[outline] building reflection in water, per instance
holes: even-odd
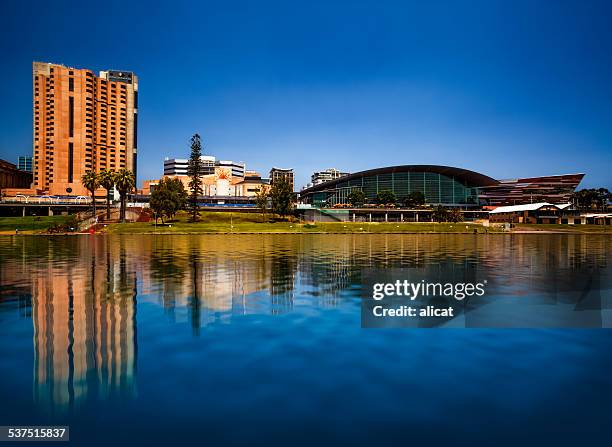
[[[104,240],[81,240],[88,247],[75,246],[80,256],[76,263],[51,262],[32,273],[32,316],[34,331],[34,398],[40,407],[52,412],[61,412],[73,409],[89,399],[109,399],[115,396],[127,397],[136,395],[135,379],[137,355],[136,322],[136,296],[134,272],[128,269],[124,247],[119,247],[118,256],[111,256],[111,251]],[[53,245],[49,245],[48,259],[54,259]]]
[[[300,311],[300,307],[323,309],[340,305],[345,297],[354,298],[364,269],[405,268],[428,276],[450,273],[460,278],[485,278],[495,283],[499,291],[512,296],[528,295],[561,283],[564,277],[575,279],[577,271],[600,271],[607,268],[612,247],[610,238],[573,236],[559,238],[536,236],[404,235],[257,235],[146,236],[130,236],[33,238],[21,237],[6,239],[0,243],[0,283],[11,297],[31,297],[31,313],[26,299],[19,298],[20,313],[32,318],[34,331],[34,395],[37,402],[51,410],[63,410],[76,407],[90,399],[111,399],[114,395],[136,396],[137,336],[136,301],[157,304],[174,321],[187,323],[195,336],[208,325],[229,322],[242,315],[281,315]]]

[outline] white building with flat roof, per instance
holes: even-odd
[[[164,161],[164,175],[187,175],[187,172],[189,160],[187,159],[170,158],[166,157]],[[214,174],[214,170],[216,159],[214,156],[202,155],[201,159],[203,163],[203,170],[202,175]]]
[[[317,185],[349,175],[350,174],[346,172],[342,172],[339,170],[334,168],[330,168],[322,171],[314,172],[311,177],[311,186]]]
[[[242,162],[236,162],[229,160],[217,160],[216,157],[208,155],[202,155],[201,159],[203,163],[202,175],[211,175],[215,173],[215,167],[221,167],[231,170],[232,176],[239,177],[245,177],[246,165]],[[164,161],[164,175],[168,176],[181,175],[187,175],[187,172],[189,160],[187,159],[172,158],[166,157]]]

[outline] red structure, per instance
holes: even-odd
[[[569,202],[572,194],[581,181],[585,174],[580,173],[578,174],[571,174],[537,177],[513,179],[514,180],[500,180],[497,184],[488,186],[481,187],[479,197],[480,201],[487,206],[498,206],[546,202],[554,204],[563,204]]]

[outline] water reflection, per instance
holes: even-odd
[[[14,241],[25,251],[12,258],[3,258],[2,266],[3,278],[8,283],[19,281],[18,287],[23,291],[29,290],[31,301],[29,314],[33,322],[34,376],[33,392],[35,403],[49,412],[61,412],[74,409],[87,399],[103,399],[134,396],[136,392],[135,379],[137,357],[135,272],[128,261],[125,246],[121,241],[111,249],[110,240],[91,240],[71,238],[62,240]],[[29,259],[31,255],[28,251],[35,246],[41,258]]]
[[[363,269],[415,268],[430,273],[444,265],[460,273],[492,280],[506,293],[515,296],[527,296],[570,278],[578,271],[598,270],[609,272],[612,238],[604,236],[551,235],[523,236],[494,235],[484,236],[461,235],[209,235],[205,236],[9,237],[0,238],[0,319],[9,311],[32,320],[34,357],[34,399],[40,406],[52,411],[66,411],[90,399],[131,398],[136,395],[137,346],[137,304],[154,304],[173,322],[187,324],[193,335],[198,336],[208,325],[229,323],[244,315],[270,315],[305,314],[323,318],[327,309],[342,307],[355,314],[355,326],[359,325],[358,291]],[[609,281],[609,275],[600,277],[601,281]]]

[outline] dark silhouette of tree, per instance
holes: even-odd
[[[596,189],[583,189],[572,194],[571,201],[577,209],[588,210],[596,209],[605,210],[609,201],[612,200],[611,192],[605,188],[598,188]]]
[[[189,201],[191,212],[191,220],[196,221],[198,217],[198,202],[199,198],[203,193],[201,174],[203,169],[201,141],[200,135],[196,133],[192,136],[190,141],[191,145],[191,152],[188,164],[187,174],[190,178],[189,185],[190,194],[189,195]]]
[[[409,194],[404,201],[405,206],[412,207],[425,205],[425,195],[420,191],[414,191]]]
[[[447,222],[449,219],[449,212],[444,206],[440,205],[438,205],[434,210],[432,217],[435,222]]]
[[[261,211],[262,215],[262,222],[266,221],[265,220],[265,214],[268,206],[269,194],[267,188],[262,185],[256,194],[255,199],[256,204],[257,208]]]
[[[110,194],[115,184],[115,174],[114,170],[109,170],[105,169],[100,171],[98,175],[100,185],[106,190],[106,219],[110,219]]]
[[[99,180],[98,176],[95,172],[90,170],[84,173],[81,178],[81,182],[86,189],[90,192],[92,199],[92,210],[94,217],[96,214],[96,210],[95,191],[99,186]]]
[[[450,222],[455,223],[462,222],[464,219],[463,215],[459,209],[457,208],[452,208],[447,214],[447,220]]]
[[[178,211],[184,208],[187,200],[187,193],[181,181],[177,178],[172,178],[166,177],[161,180],[151,193],[150,206],[155,213],[155,220],[159,216],[164,224],[164,216],[170,219],[174,217]]]
[[[120,220],[125,223],[126,215],[126,206],[127,196],[133,189],[135,185],[136,180],[133,172],[127,169],[123,168],[115,173],[115,184],[118,191],[120,195]]]
[[[272,211],[281,216],[286,216],[292,213],[293,207],[293,192],[290,184],[285,178],[279,178],[273,182],[272,186],[269,193],[271,201]]]
[[[348,195],[347,200],[351,205],[355,207],[359,207],[363,206],[366,202],[367,199],[365,194],[362,190],[356,189],[355,189]]]
[[[397,201],[396,196],[391,190],[383,190],[378,193],[376,198],[376,202],[380,205],[388,205],[392,204],[395,205],[396,201]]]

